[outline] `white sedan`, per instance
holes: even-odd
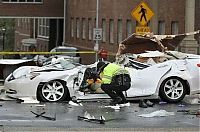
[[[193,94],[200,93],[200,55],[187,54],[174,52],[166,52],[164,55],[167,53],[167,57],[161,61],[151,65],[146,63],[142,63],[129,56],[124,57],[125,61],[121,65],[128,67],[131,77],[131,88],[124,93],[128,100],[136,97],[155,98],[159,97],[164,100],[168,102],[178,102],[182,100],[185,96]],[[106,94],[89,92],[81,92],[80,89],[85,82],[85,80],[89,77],[85,75],[88,74],[88,70],[85,69],[91,68],[95,69],[96,63],[89,65],[75,65],[71,63],[64,61],[60,61],[58,64],[56,63],[41,67],[33,66],[24,66],[17,69],[6,78],[4,85],[6,88],[10,96],[18,98],[23,97],[31,96],[36,98],[40,101],[56,102],[59,101],[69,100],[73,97],[76,97],[76,99],[84,100],[97,99],[107,99],[109,98]],[[153,52],[147,52],[153,57],[155,57]],[[146,54],[140,54],[140,56],[145,57]],[[159,59],[164,56],[160,55]],[[170,59],[171,56],[174,59]]]

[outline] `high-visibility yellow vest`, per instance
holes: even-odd
[[[107,65],[104,69],[100,76],[101,76],[102,82],[104,84],[110,84],[112,80],[112,77],[116,75],[123,74],[129,74],[127,70],[123,68],[116,64],[112,63],[111,63]]]

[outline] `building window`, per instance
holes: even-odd
[[[171,33],[174,34],[178,34],[178,22],[176,21],[172,21],[171,26]]]
[[[43,3],[43,0],[2,0],[2,3]]]
[[[84,17],[82,20],[82,39],[86,39],[86,21]]]
[[[132,25],[132,21],[131,20],[127,20],[126,25],[126,37],[130,36],[131,35],[133,31],[131,30],[133,30]]]
[[[117,25],[117,38],[119,44],[122,40],[122,21],[123,20],[119,19]]]
[[[159,21],[158,24],[158,34],[160,35],[164,35],[165,33],[165,21]]]
[[[76,37],[79,38],[80,38],[80,19],[78,17],[76,20]]]
[[[106,19],[102,19],[102,41],[105,42],[106,42]]]
[[[49,19],[38,19],[38,36],[41,37],[49,38]]]
[[[88,39],[91,40],[92,40],[92,21],[90,17],[88,20]]]
[[[74,37],[74,20],[75,19],[71,18],[71,37]]]
[[[110,19],[109,24],[109,41],[110,43],[114,43],[114,20],[112,19]]]

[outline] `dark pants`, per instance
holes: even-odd
[[[110,84],[102,84],[101,87],[102,90],[107,94],[114,100],[118,99],[116,98],[121,98],[123,102],[126,102],[126,99],[123,93],[123,91],[127,91],[130,87],[130,84],[128,84],[124,86],[117,86]]]

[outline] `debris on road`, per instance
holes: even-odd
[[[177,112],[182,112],[186,115],[197,115],[195,116],[200,117],[200,109],[196,109],[198,110],[177,110]]]
[[[42,117],[49,120],[55,121],[56,119],[56,117],[52,117],[44,116],[42,115],[46,113],[44,112],[43,112],[39,114],[36,113],[32,111],[30,112],[36,115],[35,117],[37,118],[38,117]]]
[[[178,107],[184,107],[186,105],[182,104],[179,104]]]
[[[118,105],[114,106],[103,106],[106,108],[113,108],[111,109],[119,110],[120,108],[120,106]]]
[[[92,116],[86,111],[84,115],[85,116],[78,116],[78,120],[84,120],[82,121],[92,122],[96,123],[105,124],[105,118],[102,116],[100,116],[100,119],[97,119],[93,116]]]
[[[90,119],[80,116],[78,116],[78,120],[83,120],[89,122],[93,122],[103,124],[105,124],[105,120],[99,119]]]
[[[101,108],[111,108],[116,110],[120,110],[120,108],[125,107],[129,107],[130,106],[130,102],[128,102],[124,104],[116,104],[115,106],[109,105],[101,106]]]
[[[0,101],[6,101],[15,100],[6,95],[6,92],[4,88],[3,89],[1,85],[0,88]]]
[[[200,94],[195,94],[197,95],[186,96],[183,101],[188,104],[200,104]]]
[[[17,101],[19,101],[21,103],[31,103],[35,104],[36,103],[41,103],[39,101],[31,97],[24,97],[22,98],[18,98]]]
[[[166,104],[168,103],[164,101],[160,101],[159,104],[162,105],[162,104]]]
[[[82,103],[77,103],[79,102],[76,103],[72,101],[69,101],[69,104],[75,106],[83,106]]]
[[[137,116],[144,117],[164,117],[168,116],[175,115],[174,112],[168,112],[165,110],[160,110],[147,114],[142,114]]]

